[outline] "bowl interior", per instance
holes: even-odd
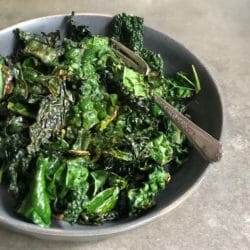
[[[158,197],[157,206],[140,218],[121,220],[99,226],[82,226],[76,225],[72,226],[67,223],[54,221],[51,229],[44,229],[30,223],[20,220],[13,212],[13,201],[7,193],[4,187],[0,186],[0,222],[16,230],[28,233],[40,237],[45,238],[74,240],[75,238],[84,239],[87,237],[99,237],[131,229],[152,220],[169,211],[182,201],[199,182],[205,171],[208,165],[195,150],[191,150],[189,159],[173,177],[166,190],[162,191]],[[191,73],[191,64],[194,64],[199,75],[202,86],[202,90],[194,99],[188,108],[188,112],[192,117],[193,121],[219,140],[221,134],[223,117],[221,100],[216,86],[213,79],[199,60],[180,44],[167,36],[151,28],[145,27],[145,47],[149,48],[161,54],[164,60],[166,74],[172,74],[180,70]],[[28,31],[38,33],[60,30],[63,38],[66,31],[66,24],[64,15],[55,16],[40,18],[21,23],[0,31],[0,54],[5,56],[11,54],[15,48],[16,42],[15,36],[12,31],[17,27]],[[112,18],[108,16],[85,14],[76,16],[77,23],[88,25],[91,31],[95,34],[108,35],[110,31],[110,27]]]

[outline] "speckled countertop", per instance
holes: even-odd
[[[23,249],[28,250],[35,249],[39,250],[48,249],[58,250],[121,249],[200,249],[250,249],[250,110],[250,31],[249,27],[250,19],[250,0],[244,0],[188,0],[109,0],[95,0],[91,1],[83,0],[55,0],[51,1],[45,0],[0,0],[0,29],[23,20],[48,15],[62,13],[68,13],[72,10],[79,12],[106,13],[115,14],[123,11],[143,16],[146,24],[167,34],[182,43],[195,54],[203,60],[220,86],[223,95],[226,119],[224,130],[224,156],[221,162],[211,165],[202,184],[195,193],[171,213],[157,221],[138,229],[100,242],[82,243],[70,243],[39,240],[8,231],[0,226],[0,250]]]

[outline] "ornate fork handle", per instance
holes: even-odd
[[[222,156],[222,147],[221,143],[195,124],[172,106],[159,96],[154,95],[155,104],[156,102],[164,112],[187,137],[191,143],[200,153],[208,162],[215,162],[220,160]]]

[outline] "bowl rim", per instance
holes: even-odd
[[[157,214],[153,214],[150,216],[143,216],[135,220],[133,220],[121,225],[117,225],[113,227],[105,228],[100,228],[96,227],[96,230],[90,230],[86,229],[82,230],[70,230],[50,228],[43,228],[31,223],[13,218],[5,218],[0,215],[0,224],[12,230],[26,234],[32,235],[37,237],[41,236],[42,237],[53,236],[58,239],[67,240],[73,240],[86,237],[91,238],[112,235],[114,235],[134,229],[154,221],[173,210],[186,200],[200,185],[207,173],[208,167],[216,163],[209,163],[207,166],[201,176],[193,183],[191,187],[170,204],[160,210]],[[203,66],[207,74],[211,79],[211,83],[217,92],[221,111],[221,120],[220,131],[218,138],[223,145],[225,132],[225,108],[221,88],[211,74],[209,69],[205,63],[188,49],[185,45],[159,30],[146,25],[145,26],[151,30],[154,30],[158,32],[169,39],[173,40],[176,44],[189,52],[199,64]],[[12,31],[19,26],[22,26],[31,23],[35,21],[39,21],[50,18],[63,17],[69,16],[69,14],[56,14],[54,15],[42,16],[40,17],[24,20],[10,26],[4,27],[0,29],[0,34],[6,32]],[[112,18],[114,15],[110,14],[96,13],[87,13],[81,12],[79,13],[75,13],[75,16],[95,16]]]

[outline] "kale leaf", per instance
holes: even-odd
[[[130,189],[128,192],[128,195],[130,207],[130,214],[131,216],[139,214],[153,206],[155,203],[155,199],[159,191],[164,189],[167,181],[169,180],[169,174],[165,172],[162,168],[157,168],[149,175],[149,179],[148,181],[144,183],[143,187],[134,189]]]
[[[48,165],[48,158],[44,158],[41,154],[36,161],[36,167],[34,177],[29,192],[18,209],[18,213],[35,223],[43,227],[49,227],[51,223],[51,210],[48,196],[46,192],[46,182],[45,178]]]
[[[89,31],[87,26],[85,25],[81,25],[77,26],[75,22],[74,17],[75,13],[73,11],[71,15],[68,19],[68,37],[72,40],[78,42],[79,42],[88,37],[90,37],[92,36],[90,31]]]
[[[119,41],[129,48],[136,52],[140,52],[143,47],[143,18],[136,16],[128,15],[124,13],[123,13],[114,17],[113,34],[113,36]]]
[[[117,187],[114,187],[106,189],[105,190],[97,194],[93,199],[89,201],[86,207],[86,209],[87,213],[91,216],[101,216],[113,210],[116,204],[118,199],[119,190]]]
[[[50,95],[44,98],[41,103],[36,120],[34,124],[30,126],[29,131],[30,133],[31,143],[28,147],[29,152],[37,152],[40,148],[41,144],[47,143],[51,137],[59,135],[61,131],[65,124],[66,115],[68,111],[69,105],[69,101],[67,98],[65,91],[62,86],[60,96],[56,97]]]
[[[7,65],[6,66],[6,62],[4,58],[0,56],[0,100],[7,94],[11,94],[11,93],[13,90],[12,76],[11,71]]]

